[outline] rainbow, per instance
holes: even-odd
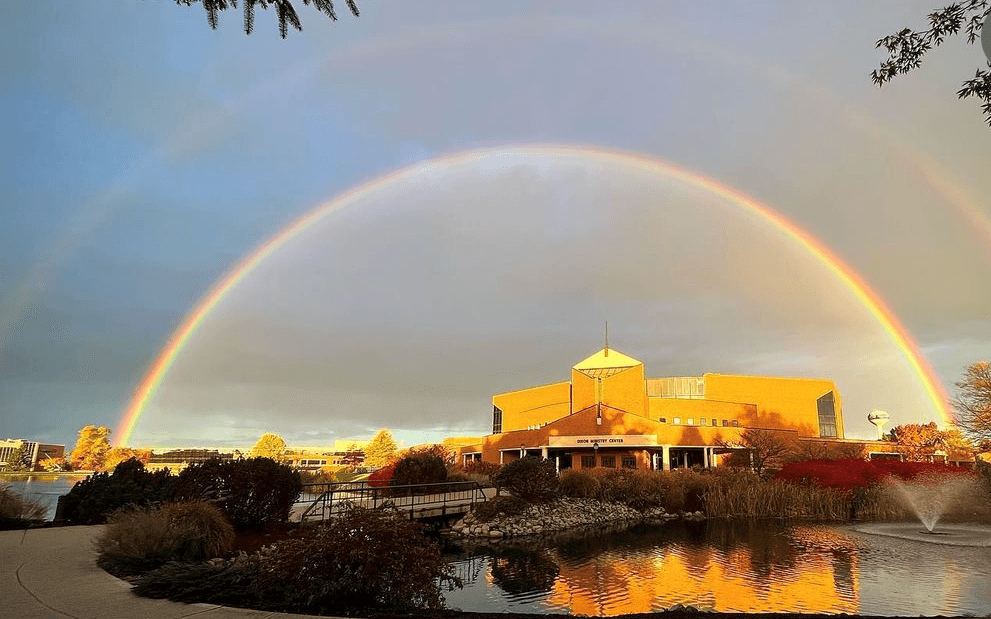
[[[193,334],[222,299],[261,263],[291,240],[334,211],[395,183],[407,181],[437,168],[502,156],[569,156],[588,161],[621,166],[663,175],[722,198],[764,220],[805,249],[832,273],[870,313],[900,350],[923,387],[942,423],[950,426],[953,422],[945,389],[904,326],[879,296],[855,271],[810,234],[778,213],[742,192],[719,182],[653,157],[616,150],[565,145],[539,145],[479,150],[459,153],[400,169],[364,184],[310,211],[267,240],[225,274],[202,299],[171,337],[167,345],[151,366],[122,415],[115,433],[114,445],[120,446],[128,444],[142,414],[166,375]]]

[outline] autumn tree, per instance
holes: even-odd
[[[939,46],[949,37],[964,33],[968,43],[973,44],[981,35],[982,26],[990,11],[991,0],[967,0],[951,3],[944,8],[932,11],[928,16],[929,27],[924,30],[902,29],[877,41],[875,47],[886,51],[889,55],[871,75],[872,81],[880,87],[897,76],[919,68],[925,55],[934,48]],[[959,99],[974,97],[983,102],[981,106],[987,123],[991,126],[991,71],[983,68],[978,68],[973,79],[965,80],[957,94]]]
[[[108,427],[88,425],[79,430],[76,446],[71,453],[69,459],[74,469],[100,471],[105,469],[106,460],[111,449],[109,438],[111,431]]]
[[[365,455],[364,464],[369,467],[379,468],[387,465],[396,459],[398,447],[390,431],[384,428],[376,434],[365,448]]]
[[[907,424],[896,426],[884,435],[885,440],[895,442],[899,453],[908,461],[921,462],[930,461],[932,456],[938,450],[945,448],[946,444],[946,438],[943,432],[939,430],[935,421],[927,424]]]
[[[104,465],[105,470],[112,470],[120,463],[135,458],[143,464],[148,464],[151,456],[151,450],[122,447],[114,447],[108,453]]]
[[[63,458],[46,457],[39,462],[40,466],[47,472],[62,472],[71,469],[65,459]]]
[[[740,463],[739,458],[731,459],[730,464],[740,464],[749,463],[749,465],[757,475],[761,475],[769,468],[777,468],[783,465],[785,459],[795,451],[795,446],[780,433],[757,428],[748,428],[742,433],[737,441],[720,441],[720,445],[725,448],[732,449],[745,456],[745,460]]]
[[[955,384],[960,391],[953,401],[953,406],[957,414],[956,424],[970,437],[979,441],[986,440],[991,440],[991,364],[987,361],[982,361],[970,365],[966,368],[963,379]]]
[[[266,433],[261,436],[252,449],[250,453],[250,457],[264,457],[269,458],[277,462],[281,462],[285,459],[286,443],[282,437],[273,433]]]
[[[289,24],[298,31],[302,31],[301,22],[293,4],[292,0],[243,0],[244,14],[243,26],[246,34],[251,34],[253,29],[255,10],[256,6],[266,10],[270,6],[274,7],[278,18],[281,37],[286,38]],[[201,2],[206,12],[208,23],[212,29],[217,29],[219,18],[219,12],[231,8],[237,8],[237,0],[175,0],[178,5],[190,6],[195,3]],[[302,0],[303,5],[313,5],[315,9],[323,13],[334,22],[338,20],[333,0]],[[355,0],[345,0],[350,11],[355,17],[359,17],[359,11]]]

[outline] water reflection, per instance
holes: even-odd
[[[481,565],[480,576],[467,583],[464,590],[445,594],[449,607],[481,612],[533,612],[581,614],[599,616],[658,611],[679,603],[718,611],[859,613],[876,614],[985,614],[991,611],[991,594],[985,586],[991,573],[991,548],[968,548],[961,552],[906,541],[859,535],[844,527],[715,521],[636,527],[622,531],[529,543],[526,548],[483,548],[457,565]],[[927,574],[917,575],[924,560]]]

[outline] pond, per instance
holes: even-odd
[[[27,475],[0,480],[0,484],[9,486],[14,492],[23,496],[30,500],[45,506],[47,510],[45,519],[50,521],[54,518],[58,497],[67,494],[75,483],[85,478],[85,475],[62,475],[55,477],[48,475]]]
[[[718,611],[851,613],[873,615],[985,615],[991,612],[991,548],[950,546],[858,533],[848,526],[705,521],[669,523],[545,540],[516,546],[449,547],[450,557],[465,585],[464,589],[444,593],[448,607],[473,612],[567,613],[600,616],[659,611],[679,603]]]

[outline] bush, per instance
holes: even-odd
[[[445,562],[438,545],[421,533],[420,525],[397,513],[349,506],[343,515],[320,527],[304,538],[286,540],[275,544],[271,552],[263,554],[256,584],[265,598],[280,600],[282,609],[300,613],[338,615],[374,608],[395,611],[441,608],[444,603],[437,582],[461,587],[460,581],[454,577],[452,568]]]
[[[552,498],[558,493],[559,481],[555,466],[552,461],[541,458],[521,458],[507,464],[493,477],[493,481],[497,488],[506,488],[515,496],[531,502],[537,502]]]
[[[231,550],[235,530],[216,506],[202,502],[184,502],[144,508],[133,507],[123,509],[113,514],[105,531],[95,542],[101,566],[118,575],[127,575],[145,572],[171,561],[193,562],[219,556]]]
[[[895,460],[881,460],[842,459],[838,460],[808,460],[790,463],[777,473],[776,478],[790,483],[811,484],[845,491],[877,485],[889,476],[908,481],[927,478],[938,479],[942,476],[949,475],[975,477],[975,472],[944,464],[912,462],[903,462]]]
[[[466,464],[449,467],[449,475],[452,470],[462,473],[469,480],[478,482],[482,487],[493,487],[492,477],[501,469],[501,465],[482,461],[471,461]]]
[[[600,499],[601,495],[601,484],[598,478],[588,471],[583,469],[566,469],[560,473],[559,482],[559,491],[562,496],[573,498],[594,499]]]
[[[526,500],[512,496],[497,496],[487,501],[475,504],[472,511],[479,522],[489,522],[501,516],[516,516],[525,512],[530,505]]]
[[[431,451],[423,451],[408,455],[397,461],[394,470],[390,484],[394,486],[417,484],[441,483],[447,480],[447,468],[443,457]]]
[[[367,479],[371,487],[387,487],[391,482],[397,463],[392,463],[376,470],[369,475]]]
[[[47,510],[44,506],[30,500],[15,492],[5,485],[0,485],[0,530],[23,528],[27,527],[32,521],[38,521],[43,519]]]
[[[257,528],[265,525],[286,522],[293,503],[300,494],[302,486],[298,472],[269,458],[249,458],[223,461],[214,459],[189,466],[180,473],[176,482],[174,495],[177,500],[207,500],[217,502],[233,526],[239,529]]]
[[[122,508],[130,506],[148,506],[162,503],[170,499],[177,479],[166,470],[151,472],[145,470],[144,464],[133,458],[117,465],[112,473],[96,473],[75,484],[62,501],[62,515],[68,521],[75,524],[100,524],[105,522],[110,514]]]

